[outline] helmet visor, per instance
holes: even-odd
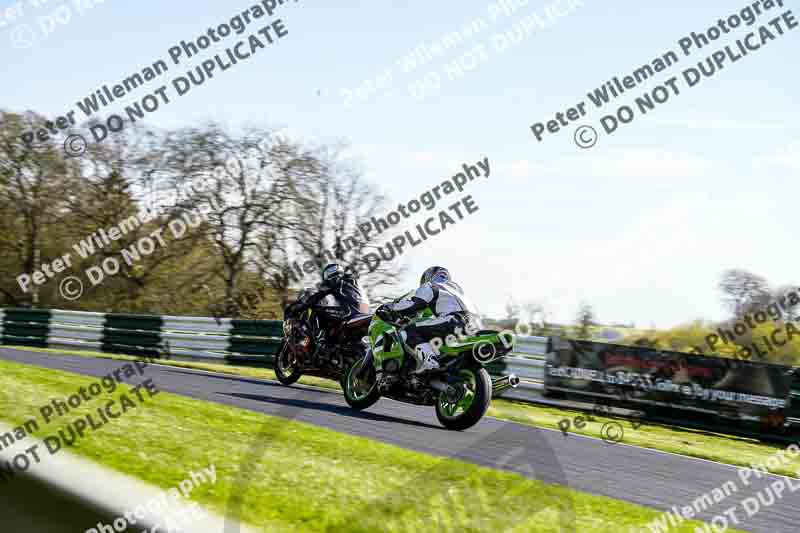
[[[446,282],[450,280],[449,274],[445,271],[438,271],[430,278],[433,283],[441,284]]]

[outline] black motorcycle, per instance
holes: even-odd
[[[344,372],[358,359],[363,357],[366,347],[363,340],[367,335],[372,314],[351,314],[343,308],[321,305],[324,301],[299,312],[295,310],[308,307],[302,304],[315,293],[308,288],[300,294],[297,301],[286,308],[283,325],[284,335],[275,359],[274,368],[277,378],[282,384],[289,385],[294,383],[303,375],[312,376],[335,380],[341,384],[344,378]]]

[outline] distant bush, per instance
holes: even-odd
[[[642,334],[630,335],[618,341],[619,344],[649,346],[658,349],[748,360],[769,362],[795,366],[800,366],[800,329],[792,323],[770,322],[760,325],[752,331],[737,337],[732,341],[723,337],[718,330],[725,325],[697,321],[667,330],[651,330]]]

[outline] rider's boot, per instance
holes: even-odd
[[[420,373],[424,371],[438,369],[440,368],[435,351],[430,343],[420,343],[415,349],[415,353],[417,360],[417,368],[410,373]]]

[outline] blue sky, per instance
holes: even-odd
[[[748,5],[741,1],[673,2],[529,1],[512,14],[493,17],[487,1],[407,2],[389,1],[318,3],[301,0],[278,11],[289,31],[288,37],[149,116],[154,126],[175,127],[213,118],[234,127],[249,122],[286,126],[314,140],[348,139],[366,176],[396,202],[408,200],[458,172],[462,164],[489,158],[492,176],[468,188],[481,210],[403,257],[414,274],[434,263],[448,266],[485,312],[499,315],[507,299],[544,302],[553,320],[571,320],[581,300],[593,304],[600,319],[666,327],[697,317],[722,318],[716,285],[720,272],[731,267],[753,270],[776,284],[798,283],[796,206],[800,199],[799,27],[677,96],[609,136],[601,131],[600,118],[752,30],[742,28],[695,53],[600,111],[588,105],[586,117],[538,144],[528,128],[588,99],[585,94],[615,76],[622,77],[677,46],[679,38],[702,31]],[[71,20],[43,37],[39,19],[61,5],[53,0],[37,9],[24,0],[23,17],[0,28],[3,63],[2,107],[12,110],[30,109],[56,117],[103,84],[113,84],[161,58],[179,41],[193,39],[255,3],[250,1],[210,2],[104,1],[80,12],[70,0]],[[478,17],[485,27],[431,63],[405,74],[396,62],[421,43],[433,43]],[[536,12],[548,26],[500,52],[494,37]],[[483,44],[486,56],[459,79],[448,79],[444,66]],[[346,100],[344,93],[389,70],[393,73],[389,86],[365,99]],[[573,144],[573,130],[584,122],[602,132],[596,146],[584,151]],[[434,72],[442,78],[440,89],[416,98],[408,87]],[[10,35],[19,24],[29,24],[37,40],[30,48],[15,48]],[[761,17],[754,28],[791,8],[800,20],[800,7],[794,1]],[[548,21],[543,8],[554,3],[564,15]],[[198,63],[171,66],[167,80]],[[267,23],[263,18],[247,28],[246,35]],[[236,42],[230,37],[208,57]],[[0,9],[16,4],[0,0]]]

